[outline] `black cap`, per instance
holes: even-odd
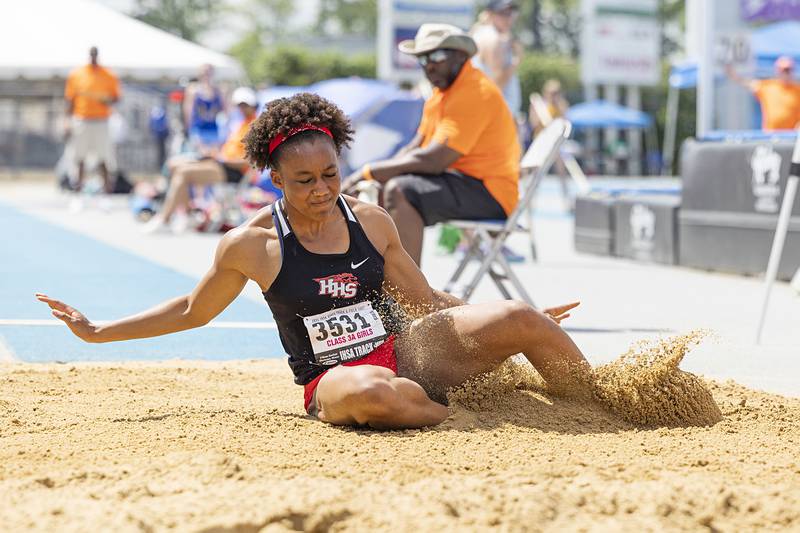
[[[512,8],[513,9],[518,9],[519,7],[517,2],[513,0],[490,0],[488,3],[486,8],[488,11],[497,12]]]

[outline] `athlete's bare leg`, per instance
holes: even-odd
[[[218,162],[210,159],[182,164],[176,168],[172,176],[164,205],[158,216],[165,221],[169,221],[171,217],[177,209],[187,207],[189,203],[189,185],[205,185],[224,182],[225,178],[224,170]]]
[[[396,342],[399,377],[386,368],[368,365],[334,368],[321,379],[316,392],[320,419],[333,424],[360,424],[382,429],[419,427],[438,424],[448,416],[445,406],[447,389],[462,384],[471,378],[493,370],[512,355],[523,353],[545,380],[551,392],[562,395],[589,398],[592,391],[591,368],[576,345],[554,320],[521,302],[502,301],[481,305],[467,305],[443,310],[415,320],[408,331],[399,336]]]
[[[546,382],[550,391],[556,394],[589,397],[592,391],[591,368],[576,345],[555,321],[524,303],[509,300],[489,304],[460,306],[436,312],[415,320],[407,333],[399,336],[396,345],[398,361],[398,374],[419,383],[433,400],[444,402],[447,389],[461,384],[471,378],[495,369],[510,356],[521,353],[529,360]]]
[[[388,368],[371,365],[339,366],[327,372],[320,381],[317,387],[315,397],[318,409],[318,418],[322,421],[337,425],[366,425],[378,429],[416,428],[440,424],[448,415],[448,410],[445,406],[430,399],[421,386],[406,378],[398,377]]]

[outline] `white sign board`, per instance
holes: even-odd
[[[729,65],[735,70],[739,72],[752,72],[754,66],[752,53],[750,32],[746,30],[734,30],[732,31],[720,31],[715,33],[714,38],[714,53],[715,71],[716,75],[724,75],[725,67]]]
[[[399,52],[397,46],[402,40],[413,39],[419,27],[424,23],[448,23],[468,31],[475,19],[475,0],[379,0],[377,45],[378,55],[378,75],[380,79],[395,81],[417,81],[423,74],[414,57]]]
[[[587,84],[654,85],[660,81],[660,34],[657,16],[657,0],[582,0],[584,23],[582,37],[581,64],[582,81]]]

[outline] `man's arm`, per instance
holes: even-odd
[[[370,164],[371,172],[375,180],[383,183],[394,176],[411,173],[424,174],[439,174],[443,172],[463,155],[445,144],[434,142],[423,148],[413,148],[390,159],[377,162]]]
[[[736,83],[754,93],[755,93],[758,87],[758,81],[740,76],[730,64],[725,64],[725,70],[726,76],[732,81]]]
[[[398,157],[405,154],[414,149],[419,148],[422,143],[423,137],[421,134],[417,133],[411,141],[407,144],[398,150],[392,157]]]
[[[371,176],[374,180],[381,183],[385,183],[395,176],[406,174],[441,174],[463,155],[445,145],[438,142],[433,142],[424,148],[413,148],[404,153],[400,152],[390,159],[374,162],[369,164]],[[357,170],[342,182],[342,191],[352,191],[356,183],[366,178],[362,169]]]
[[[121,87],[119,79],[112,73],[110,73],[110,94],[106,98],[105,104],[110,106],[115,104],[119,101],[121,93]]]

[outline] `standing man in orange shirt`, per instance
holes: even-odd
[[[106,192],[111,192],[113,186],[109,174],[109,166],[115,163],[108,125],[108,119],[111,114],[111,106],[118,101],[121,93],[118,79],[112,72],[98,64],[98,49],[94,45],[89,51],[90,63],[71,72],[66,81],[65,92],[66,108],[68,123],[65,130],[65,136],[70,143],[78,166],[78,176],[77,191],[82,188],[85,175],[84,162],[89,154],[93,154],[97,157]]]
[[[762,130],[781,130],[796,129],[800,121],[800,85],[793,78],[794,61],[791,57],[781,56],[774,62],[776,77],[772,79],[760,80],[751,80],[742,78],[730,67],[726,68],[727,75],[734,81],[749,89],[759,101],[762,114]]]
[[[373,180],[382,183],[385,207],[394,220],[404,247],[414,261],[420,264],[424,226],[451,219],[505,219],[517,205],[520,150],[514,118],[497,85],[485,74],[473,66],[469,59],[478,51],[474,40],[457,27],[447,24],[430,23],[421,25],[414,39],[401,42],[399,48],[401,52],[416,56],[434,90],[424,107],[421,121],[414,139],[390,159],[372,163],[351,175],[343,184],[343,189],[351,193],[360,180]]]

